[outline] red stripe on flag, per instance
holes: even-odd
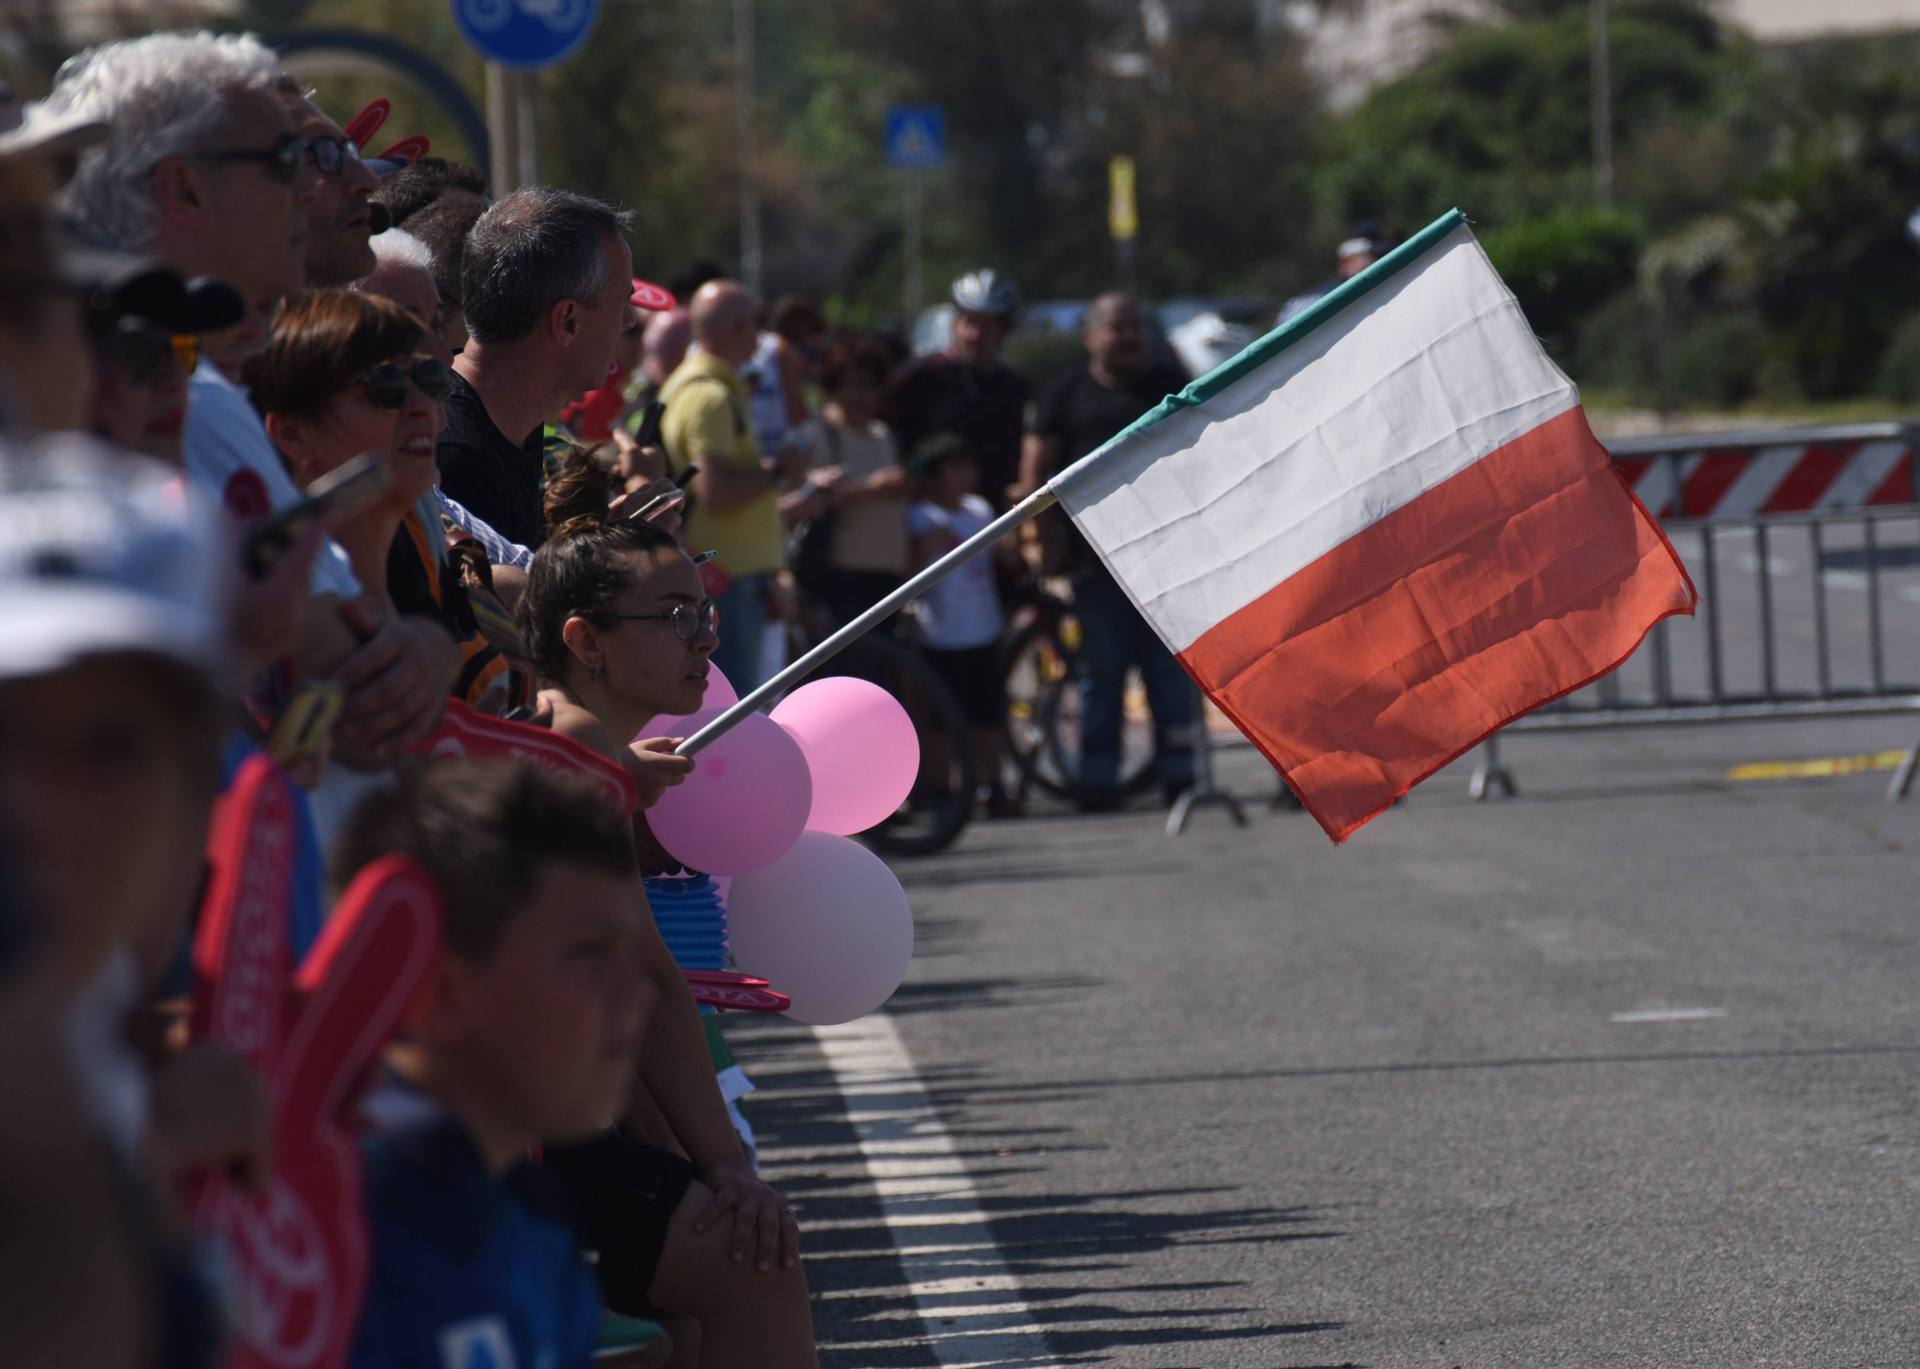
[[[1836,446],[1809,446],[1758,511],[1764,514],[1809,511],[1844,470],[1860,449],[1859,443]]]
[[[1207,693],[1283,774],[1329,835],[1340,842],[1407,790],[1511,720],[1614,669],[1662,617],[1691,612],[1698,598],[1671,546],[1613,469],[1577,408],[1541,425],[1388,515],[1203,634],[1180,658]]]
[[[1865,501],[1867,506],[1897,505],[1915,502],[1915,454],[1910,451],[1903,454],[1887,477]]]
[[[1710,516],[1723,496],[1745,470],[1753,454],[1749,450],[1711,452],[1704,455],[1695,469],[1684,481],[1674,516],[1686,518],[1698,518]]]

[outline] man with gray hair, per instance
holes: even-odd
[[[85,151],[57,203],[77,231],[105,245],[147,255],[187,276],[216,275],[240,290],[252,319],[211,344],[191,379],[184,447],[188,478],[244,521],[257,521],[301,498],[242,389],[213,363],[233,364],[263,343],[273,308],[304,283],[312,213],[323,191],[318,155],[295,115],[304,93],[258,37],[201,33],[157,33],[99,45],[65,63],[45,104],[50,113],[82,115],[109,125],[110,137]],[[367,769],[382,766],[437,725],[458,661],[450,637],[426,618],[394,619],[379,595],[365,599],[343,551],[330,542],[316,561],[294,656],[300,676],[329,675],[347,686],[346,705],[334,734],[336,754]]]
[[[462,266],[462,298],[469,340],[457,358],[438,453],[443,490],[513,542],[535,547],[546,538],[541,502],[542,426],[570,400],[606,381],[620,337],[632,323],[630,250],[626,241],[632,215],[587,196],[534,186],[514,193],[490,207],[468,233]]]
[[[92,48],[64,64],[45,103],[50,112],[87,115],[110,125],[111,137],[83,153],[58,205],[79,233],[103,245],[154,257],[188,276],[216,274],[240,290],[262,325],[281,297],[303,285],[309,214],[322,182],[285,99],[294,87],[271,50],[251,35],[158,33]]]

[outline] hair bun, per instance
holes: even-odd
[[[612,471],[595,457],[593,450],[570,441],[548,448],[555,459],[555,472],[546,485],[543,500],[543,514],[554,538],[561,538],[598,530],[608,523],[608,510],[615,494]]]

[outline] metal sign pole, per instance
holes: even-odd
[[[737,139],[740,185],[740,258],[742,283],[756,296],[761,293],[763,270],[760,197],[757,179],[757,153],[754,107],[756,85],[754,0],[734,0],[734,29],[737,83]]]
[[[538,83],[538,74],[530,69],[512,73],[512,80],[516,90],[515,100],[517,121],[518,185],[522,187],[536,185],[540,183],[536,116]]]
[[[903,173],[905,177],[904,204],[904,307],[909,329],[920,311],[922,296],[923,181],[923,173],[917,169],[908,169]]]
[[[490,60],[485,65],[485,88],[490,157],[489,180],[495,198],[508,194],[517,187],[521,164],[519,145],[521,123],[518,112],[518,93],[517,74]]]

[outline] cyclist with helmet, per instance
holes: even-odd
[[[948,431],[961,437],[978,464],[981,491],[998,512],[1008,507],[1008,489],[1018,480],[1025,411],[1031,396],[1028,383],[1000,359],[1000,350],[1021,303],[1015,283],[990,268],[963,274],[952,286],[951,299],[956,311],[947,349],[909,363],[891,380],[881,415],[898,436],[901,451],[913,451],[929,436]]]

